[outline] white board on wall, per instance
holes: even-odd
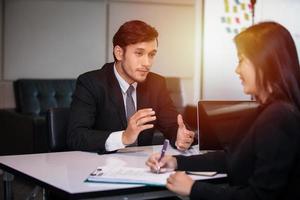
[[[244,95],[240,81],[235,71],[237,64],[237,56],[233,38],[236,34],[235,29],[240,31],[243,21],[243,10],[237,8],[237,12],[233,12],[233,6],[236,1],[232,0],[227,1],[231,7],[226,8],[223,0],[209,0],[205,2],[204,31],[204,40],[203,83],[203,99],[239,100],[250,99],[249,95]],[[234,21],[237,16],[241,23],[236,25]],[[229,24],[226,20],[230,20]],[[226,11],[225,9],[230,9]]]
[[[74,78],[82,73],[96,68],[103,65],[105,61],[105,44],[106,10],[105,1],[85,0],[69,0],[65,1],[61,0],[10,0],[6,2],[5,15],[5,52],[4,75],[5,79],[13,80],[19,78]]]
[[[246,99],[250,99],[249,95],[244,95],[240,82],[237,76],[234,72],[237,64],[236,50],[233,42],[233,38],[236,33],[234,32],[235,26],[239,28],[242,27],[237,25],[235,17],[238,17],[243,20],[245,11],[242,11],[240,4],[243,3],[249,8],[250,0],[207,0],[205,3],[204,50],[204,62],[203,85],[203,99],[234,99],[239,100]],[[272,20],[276,21],[284,25],[291,33],[296,43],[298,54],[300,53],[300,25],[299,21],[300,17],[299,11],[300,9],[300,0],[258,0],[256,4],[254,22],[256,23],[261,21]],[[228,12],[226,12],[225,1],[229,4]],[[233,8],[238,3],[236,13]],[[231,18],[230,24],[227,21],[227,17]],[[226,28],[231,27],[230,34]],[[225,15],[225,23],[221,20]],[[252,20],[250,15],[248,20]]]
[[[152,71],[156,72],[165,76],[174,76],[178,77],[191,78],[193,77],[194,63],[194,7],[190,4],[181,4],[181,5],[149,3],[132,3],[128,2],[124,3],[120,2],[113,2],[109,4],[109,46],[108,50],[109,60],[113,61],[112,50],[112,40],[113,36],[118,29],[124,22],[135,19],[142,20],[156,28],[159,33],[159,42],[158,53],[153,66]]]

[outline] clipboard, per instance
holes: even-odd
[[[97,169],[95,170],[87,177],[86,182],[110,183],[136,184],[146,185],[153,186],[165,186],[167,178],[169,177],[172,172],[160,173],[158,174],[151,172],[149,168],[145,168],[125,167],[113,167],[103,166],[101,167],[97,167]]]

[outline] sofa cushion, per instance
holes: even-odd
[[[76,80],[74,79],[19,79],[14,82],[14,89],[16,98],[16,102],[17,108],[19,113],[26,114],[36,116],[44,116],[49,108],[56,107],[69,107],[72,99],[72,95],[75,88]]]

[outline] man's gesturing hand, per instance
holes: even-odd
[[[178,128],[177,135],[176,143],[175,144],[178,149],[183,151],[188,149],[190,147],[194,140],[194,136],[195,134],[194,132],[187,129],[184,123],[182,116],[179,114],[177,117]]]
[[[146,124],[155,120],[156,120],[155,111],[151,108],[147,108],[145,109],[138,110],[129,120],[128,123],[127,128],[124,132],[122,136],[122,141],[124,145],[128,145],[134,143],[136,140],[139,134],[144,130],[149,129],[154,127],[154,125],[152,124]]]

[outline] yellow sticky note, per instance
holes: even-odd
[[[248,22],[249,18],[249,14],[248,13],[244,13],[244,17],[246,21],[247,20]]]
[[[227,17],[226,22],[227,20],[227,24],[231,24],[231,18],[229,17]]]
[[[228,13],[229,13],[229,5],[228,0],[224,0],[225,12]]]
[[[241,3],[241,9],[244,10],[246,9],[245,3]]]
[[[237,13],[238,9],[237,6],[233,6],[233,12],[236,13]]]

